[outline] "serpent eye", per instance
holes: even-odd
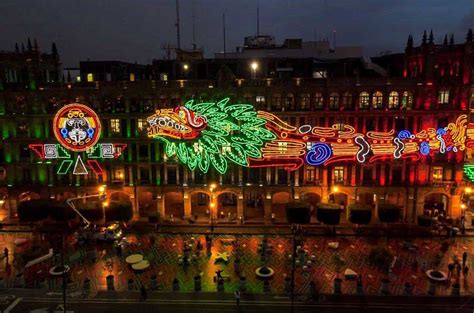
[[[178,115],[180,119],[184,119],[185,117],[185,112],[182,110],[180,110],[178,114]]]

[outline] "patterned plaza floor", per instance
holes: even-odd
[[[114,290],[126,290],[130,288],[138,288],[142,283],[149,289],[152,285],[152,276],[156,276],[158,290],[173,290],[173,280],[177,279],[180,291],[190,292],[194,290],[194,276],[200,276],[202,291],[212,292],[218,290],[214,278],[216,270],[223,270],[225,292],[233,292],[239,288],[240,277],[245,276],[246,292],[257,293],[269,292],[276,293],[285,293],[292,271],[292,258],[293,236],[267,236],[267,253],[262,254],[260,246],[264,237],[252,235],[212,235],[212,248],[207,254],[205,235],[153,234],[155,235],[127,235],[128,245],[120,258],[111,243],[86,246],[68,245],[65,258],[71,269],[69,273],[71,281],[68,288],[81,290],[82,283],[86,278],[90,280],[92,290],[107,290],[107,276],[114,275]],[[432,268],[448,272],[447,265],[455,258],[461,259],[464,252],[468,252],[467,267],[473,268],[474,238],[456,238],[455,242],[449,239],[413,239],[408,244],[417,246],[417,250],[409,250],[401,239],[355,237],[310,237],[303,240],[300,250],[305,252],[296,255],[295,282],[296,293],[305,293],[309,291],[310,282],[314,282],[318,290],[325,293],[332,293],[336,276],[342,278],[342,292],[351,294],[356,293],[356,280],[345,280],[344,271],[349,268],[361,275],[364,291],[368,294],[379,294],[382,287],[382,280],[389,278],[389,292],[393,294],[402,294],[406,282],[412,285],[414,294],[427,294],[430,282],[424,271]],[[25,234],[0,234],[0,247],[7,246],[11,253],[7,263],[6,257],[1,259],[0,276],[5,287],[13,287],[25,284],[28,287],[58,289],[62,279],[52,277],[49,273],[49,268],[60,263],[60,259],[56,257],[25,270],[20,262],[21,256],[35,245],[39,245],[46,250],[48,242],[40,242],[40,238]],[[384,271],[369,263],[369,253],[376,246],[385,246],[397,259],[391,271]],[[141,273],[134,271],[125,261],[125,256],[136,253],[142,254],[151,264],[149,268]],[[255,269],[265,265],[273,269],[275,273],[269,281],[269,289],[264,289],[264,282],[256,276]],[[465,277],[461,274],[459,278],[462,294],[471,294],[470,288],[474,283],[473,273]],[[452,284],[456,279],[456,272],[445,284],[436,284],[436,294],[450,294]],[[225,252],[230,256],[228,262],[216,262],[216,254]],[[449,251],[440,254],[441,243],[446,240],[450,242]],[[14,240],[20,238],[29,239],[26,244],[15,246]],[[183,259],[186,255],[189,259],[189,266],[183,266]],[[329,244],[336,242],[340,245],[337,249],[331,248]],[[235,263],[237,256],[240,260],[237,273]],[[196,248],[201,241],[202,251]],[[24,273],[22,281],[18,273]],[[185,245],[190,251],[184,251]],[[18,262],[13,255],[14,251]]]

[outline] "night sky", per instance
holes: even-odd
[[[64,66],[77,66],[80,60],[119,60],[143,63],[165,56],[161,46],[166,43],[176,44],[175,17],[175,0],[0,0],[0,50],[13,50],[15,42],[26,42],[28,36],[37,38],[41,48],[49,52],[53,40],[57,44]],[[332,30],[337,29],[337,45],[363,45],[366,55],[373,56],[384,50],[403,51],[408,34],[413,33],[416,44],[420,42],[423,29],[433,29],[436,41],[441,42],[445,33],[454,33],[456,42],[464,41],[467,28],[474,28],[474,0],[280,0],[259,0],[260,12],[260,33],[275,35],[278,44],[286,38],[321,39],[328,36],[332,41]],[[222,35],[222,13],[226,13],[227,35],[227,52],[243,42],[243,37],[256,34],[256,14],[257,0],[180,0],[181,30],[181,46],[190,49],[192,41],[192,13],[194,7],[196,30],[196,43],[205,50],[206,56],[211,57],[214,52],[223,50]]]

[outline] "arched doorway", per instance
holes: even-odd
[[[207,221],[209,220],[210,208],[210,199],[211,201],[209,194],[202,192],[196,192],[192,194],[191,195],[191,213],[194,218],[198,221]]]
[[[278,192],[273,194],[272,199],[272,214],[274,214],[276,222],[277,221],[286,222],[286,204],[290,202],[290,193],[288,192]]]
[[[115,191],[110,194],[109,201],[115,201],[119,202],[126,201],[130,201],[130,195],[125,192],[121,191]]]
[[[244,214],[245,220],[252,221],[259,221],[263,222],[265,217],[264,200],[264,194],[259,191],[255,190],[249,190],[245,192],[244,209]]]
[[[426,195],[424,201],[424,215],[435,217],[444,217],[448,216],[449,198],[446,194],[442,193],[431,193]]]
[[[224,192],[219,194],[217,198],[218,220],[223,221],[231,222],[237,220],[237,194],[230,192]]]
[[[170,220],[182,219],[184,216],[184,202],[182,193],[178,192],[167,192],[164,196],[164,201],[165,209],[164,207],[165,215],[164,219],[169,221]]]
[[[140,192],[138,195],[139,217],[147,217],[157,212],[157,205],[156,200],[153,199],[153,193],[148,191],[144,191],[146,192]]]

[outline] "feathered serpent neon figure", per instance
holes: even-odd
[[[327,127],[304,125],[297,127],[288,124],[269,112],[257,111],[249,104],[231,104],[228,97],[217,102],[196,102],[192,100],[174,109],[161,109],[147,119],[148,125],[148,136],[164,142],[166,157],[176,157],[192,170],[198,169],[206,173],[212,167],[220,173],[225,173],[231,163],[246,167],[259,167],[282,166],[289,170],[296,170],[304,164],[319,166],[339,162],[356,161],[360,163],[401,159],[415,161],[437,153],[462,155],[461,152],[474,143],[474,136],[470,132],[474,126],[467,123],[467,116],[461,115],[456,121],[438,129],[428,128],[416,133],[407,130],[382,132],[369,131],[365,134],[358,132],[351,125],[337,124]]]

